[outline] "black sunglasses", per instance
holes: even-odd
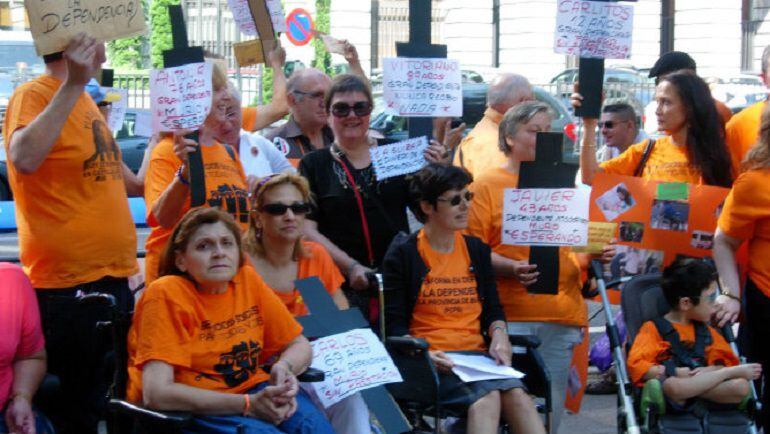
[[[310,204],[303,202],[295,202],[294,204],[288,205],[281,203],[275,203],[267,204],[263,205],[260,209],[261,211],[274,216],[281,216],[285,214],[287,210],[291,209],[292,213],[298,215],[303,215],[309,213],[311,210]]]
[[[348,116],[352,110],[355,115],[359,117],[362,117],[370,115],[373,109],[372,105],[368,102],[360,101],[353,104],[352,106],[346,103],[340,102],[333,104],[331,108],[331,113],[336,117],[340,118],[344,118]]]
[[[450,198],[438,198],[437,201],[445,202],[449,202],[450,206],[459,206],[463,198],[468,202],[472,201],[474,197],[474,193],[469,191],[468,191],[463,194],[458,194]]]

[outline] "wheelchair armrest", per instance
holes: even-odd
[[[538,348],[541,343],[540,339],[536,336],[532,335],[509,335],[509,339],[512,346],[518,346],[530,348]]]
[[[386,337],[386,345],[390,347],[396,348],[402,350],[428,350],[429,346],[426,340],[421,338],[417,338],[405,336],[395,336],[391,337]]]
[[[325,377],[325,372],[315,368],[308,367],[305,371],[297,376],[298,381],[308,383],[316,382],[320,382],[324,381]]]
[[[162,412],[146,409],[126,401],[117,399],[110,399],[108,406],[111,412],[127,416],[139,421],[158,425],[159,424],[168,427],[181,428],[189,425],[193,418],[192,414],[184,412]]]

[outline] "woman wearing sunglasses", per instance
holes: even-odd
[[[496,433],[501,415],[516,433],[544,433],[544,428],[533,402],[518,379],[480,381],[465,383],[451,371],[453,364],[450,354],[455,351],[486,353],[500,365],[511,365],[512,351],[506,328],[504,312],[501,307],[495,285],[489,247],[476,237],[465,236],[460,232],[467,228],[469,211],[474,195],[467,189],[472,177],[462,168],[440,164],[430,164],[412,177],[409,187],[412,211],[425,226],[411,235],[399,235],[390,246],[383,263],[386,304],[386,331],[389,336],[411,336],[425,339],[430,345],[429,354],[439,373],[439,398],[443,407],[460,412],[467,411],[467,433]]]
[[[205,206],[219,207],[232,215],[245,231],[248,219],[247,181],[243,168],[236,152],[228,145],[219,143],[215,138],[219,127],[228,116],[227,107],[233,103],[229,92],[226,74],[218,65],[214,64],[212,77],[213,97],[211,110],[199,130],[197,140],[192,140],[179,133],[167,136],[158,143],[152,153],[145,182],[145,200],[148,211],[147,221],[152,230],[146,241],[145,280],[147,285],[157,278],[160,256],[168,241],[174,226],[191,207],[190,168],[189,155],[199,149],[205,169]]]
[[[514,106],[505,113],[499,127],[499,146],[508,158],[506,165],[489,171],[471,185],[471,189],[477,196],[468,218],[468,233],[480,238],[492,248],[492,263],[495,273],[499,297],[505,312],[509,333],[519,335],[536,335],[541,341],[540,352],[551,375],[553,406],[552,432],[557,432],[564,408],[566,389],[573,348],[582,338],[581,327],[587,323],[587,308],[582,298],[580,268],[576,254],[566,247],[559,248],[559,267],[558,288],[551,288],[552,294],[529,293],[527,287],[536,282],[540,274],[537,264],[529,264],[530,250],[527,246],[503,245],[501,239],[504,189],[517,188],[520,162],[534,160],[535,156],[537,133],[550,131],[551,117],[549,106],[541,102],[531,101]],[[614,249],[607,247],[605,257],[614,256]]]
[[[408,200],[407,185],[402,175],[377,181],[370,157],[370,148],[378,145],[368,135],[370,116],[373,106],[371,91],[365,80],[356,75],[340,75],[335,77],[325,97],[325,107],[329,115],[328,121],[336,140],[329,149],[316,150],[304,156],[299,165],[300,173],[308,179],[317,207],[308,216],[304,230],[308,238],[323,245],[346,276],[345,293],[353,305],[360,307],[365,316],[370,317],[367,294],[360,295],[352,290],[363,291],[369,289],[369,276],[380,264],[387,248],[394,236],[401,231],[408,232],[406,209]],[[449,154],[443,146],[433,141],[424,154],[427,160],[434,162],[448,160]]]
[[[244,249],[250,258],[253,266],[293,315],[297,316],[308,315],[308,309],[294,285],[295,280],[315,276],[319,278],[339,309],[348,309],[348,302],[340,288],[344,279],[328,253],[320,244],[302,239],[302,230],[305,219],[311,208],[308,181],[299,175],[291,173],[283,173],[262,178],[252,192],[249,228],[244,239]],[[356,434],[370,431],[368,408],[359,394],[355,394],[328,408],[325,412],[337,434]],[[312,388],[306,390],[313,397]]]

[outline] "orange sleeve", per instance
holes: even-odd
[[[706,358],[708,366],[718,365],[727,366],[734,366],[739,364],[739,360],[725,339],[717,330],[710,326],[709,328],[712,338],[712,344],[706,348]]]
[[[747,239],[752,237],[754,233],[754,227],[755,221],[761,217],[766,217],[767,212],[760,204],[756,204],[754,190],[759,191],[767,187],[755,181],[758,171],[750,171],[741,174],[735,182],[732,189],[725,200],[725,204],[718,220],[718,225],[719,229],[729,236],[740,239]]]
[[[253,284],[249,286],[250,290],[258,291],[260,295],[260,306],[263,312],[264,330],[264,348],[260,355],[260,363],[263,363],[282,351],[290,342],[302,333],[302,328],[289,311],[284,304],[262,280],[256,272],[252,268],[247,274],[248,278],[252,280]]]
[[[165,295],[167,289],[161,285],[175,285],[165,279],[160,285],[154,284],[141,296],[133,324],[137,329],[137,345],[135,363],[139,368],[146,363],[153,360],[162,361],[171,365],[188,368],[192,366],[189,348],[193,338],[193,333],[188,327],[195,323],[194,318],[191,311]]]
[[[161,140],[153,151],[148,168],[145,181],[144,196],[146,205],[148,225],[153,226],[157,226],[157,222],[152,214],[152,209],[156,202],[172,182],[181,163],[180,159],[173,153],[173,138],[168,137]]]
[[[468,216],[468,225],[465,233],[479,238],[487,244],[494,238],[492,234],[493,228],[491,216],[495,205],[492,196],[491,188],[483,183],[474,182],[470,185],[469,190],[474,193],[475,197]]]
[[[643,155],[648,142],[647,140],[644,141],[631,146],[619,156],[601,163],[600,166],[605,173],[618,175],[633,176],[635,171],[639,164]]]
[[[662,351],[665,351],[665,346],[654,325],[650,320],[643,324],[634,340],[627,359],[627,365],[630,378],[633,383],[640,387],[644,385],[643,377],[649,370],[653,366],[658,364],[658,358]]]
[[[18,129],[26,126],[36,119],[44,110],[50,102],[48,98],[33,89],[25,88],[14,93],[9,102],[6,113],[5,124],[3,128],[3,133],[6,140],[6,147],[10,144],[10,140],[13,133]]]
[[[257,115],[257,107],[242,107],[242,128],[249,132],[253,132],[256,123]]]
[[[309,269],[311,275],[317,275],[330,295],[336,293],[341,287],[345,280],[338,268],[334,262],[330,255],[322,245],[315,243],[310,243],[312,258]]]

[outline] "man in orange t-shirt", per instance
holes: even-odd
[[[3,129],[10,183],[15,195],[21,263],[37,291],[49,358],[49,371],[59,376],[64,399],[57,407],[61,414],[51,414],[61,433],[95,433],[100,409],[104,403],[93,397],[106,396],[103,367],[104,348],[96,348],[95,319],[76,313],[76,297],[81,293],[100,292],[113,295],[120,309],[127,312],[133,308],[133,298],[126,279],[137,272],[135,230],[127,202],[125,170],[120,151],[97,106],[83,89],[104,60],[104,45],[82,33],[73,38],[65,52],[46,56],[46,73],[18,88],[11,97]]]
[[[464,168],[477,178],[492,169],[502,166],[508,159],[499,148],[499,125],[502,118],[508,109],[522,102],[534,99],[532,87],[526,78],[517,74],[501,74],[492,81],[487,94],[487,108],[482,119],[461,142],[455,153],[453,164]]]

